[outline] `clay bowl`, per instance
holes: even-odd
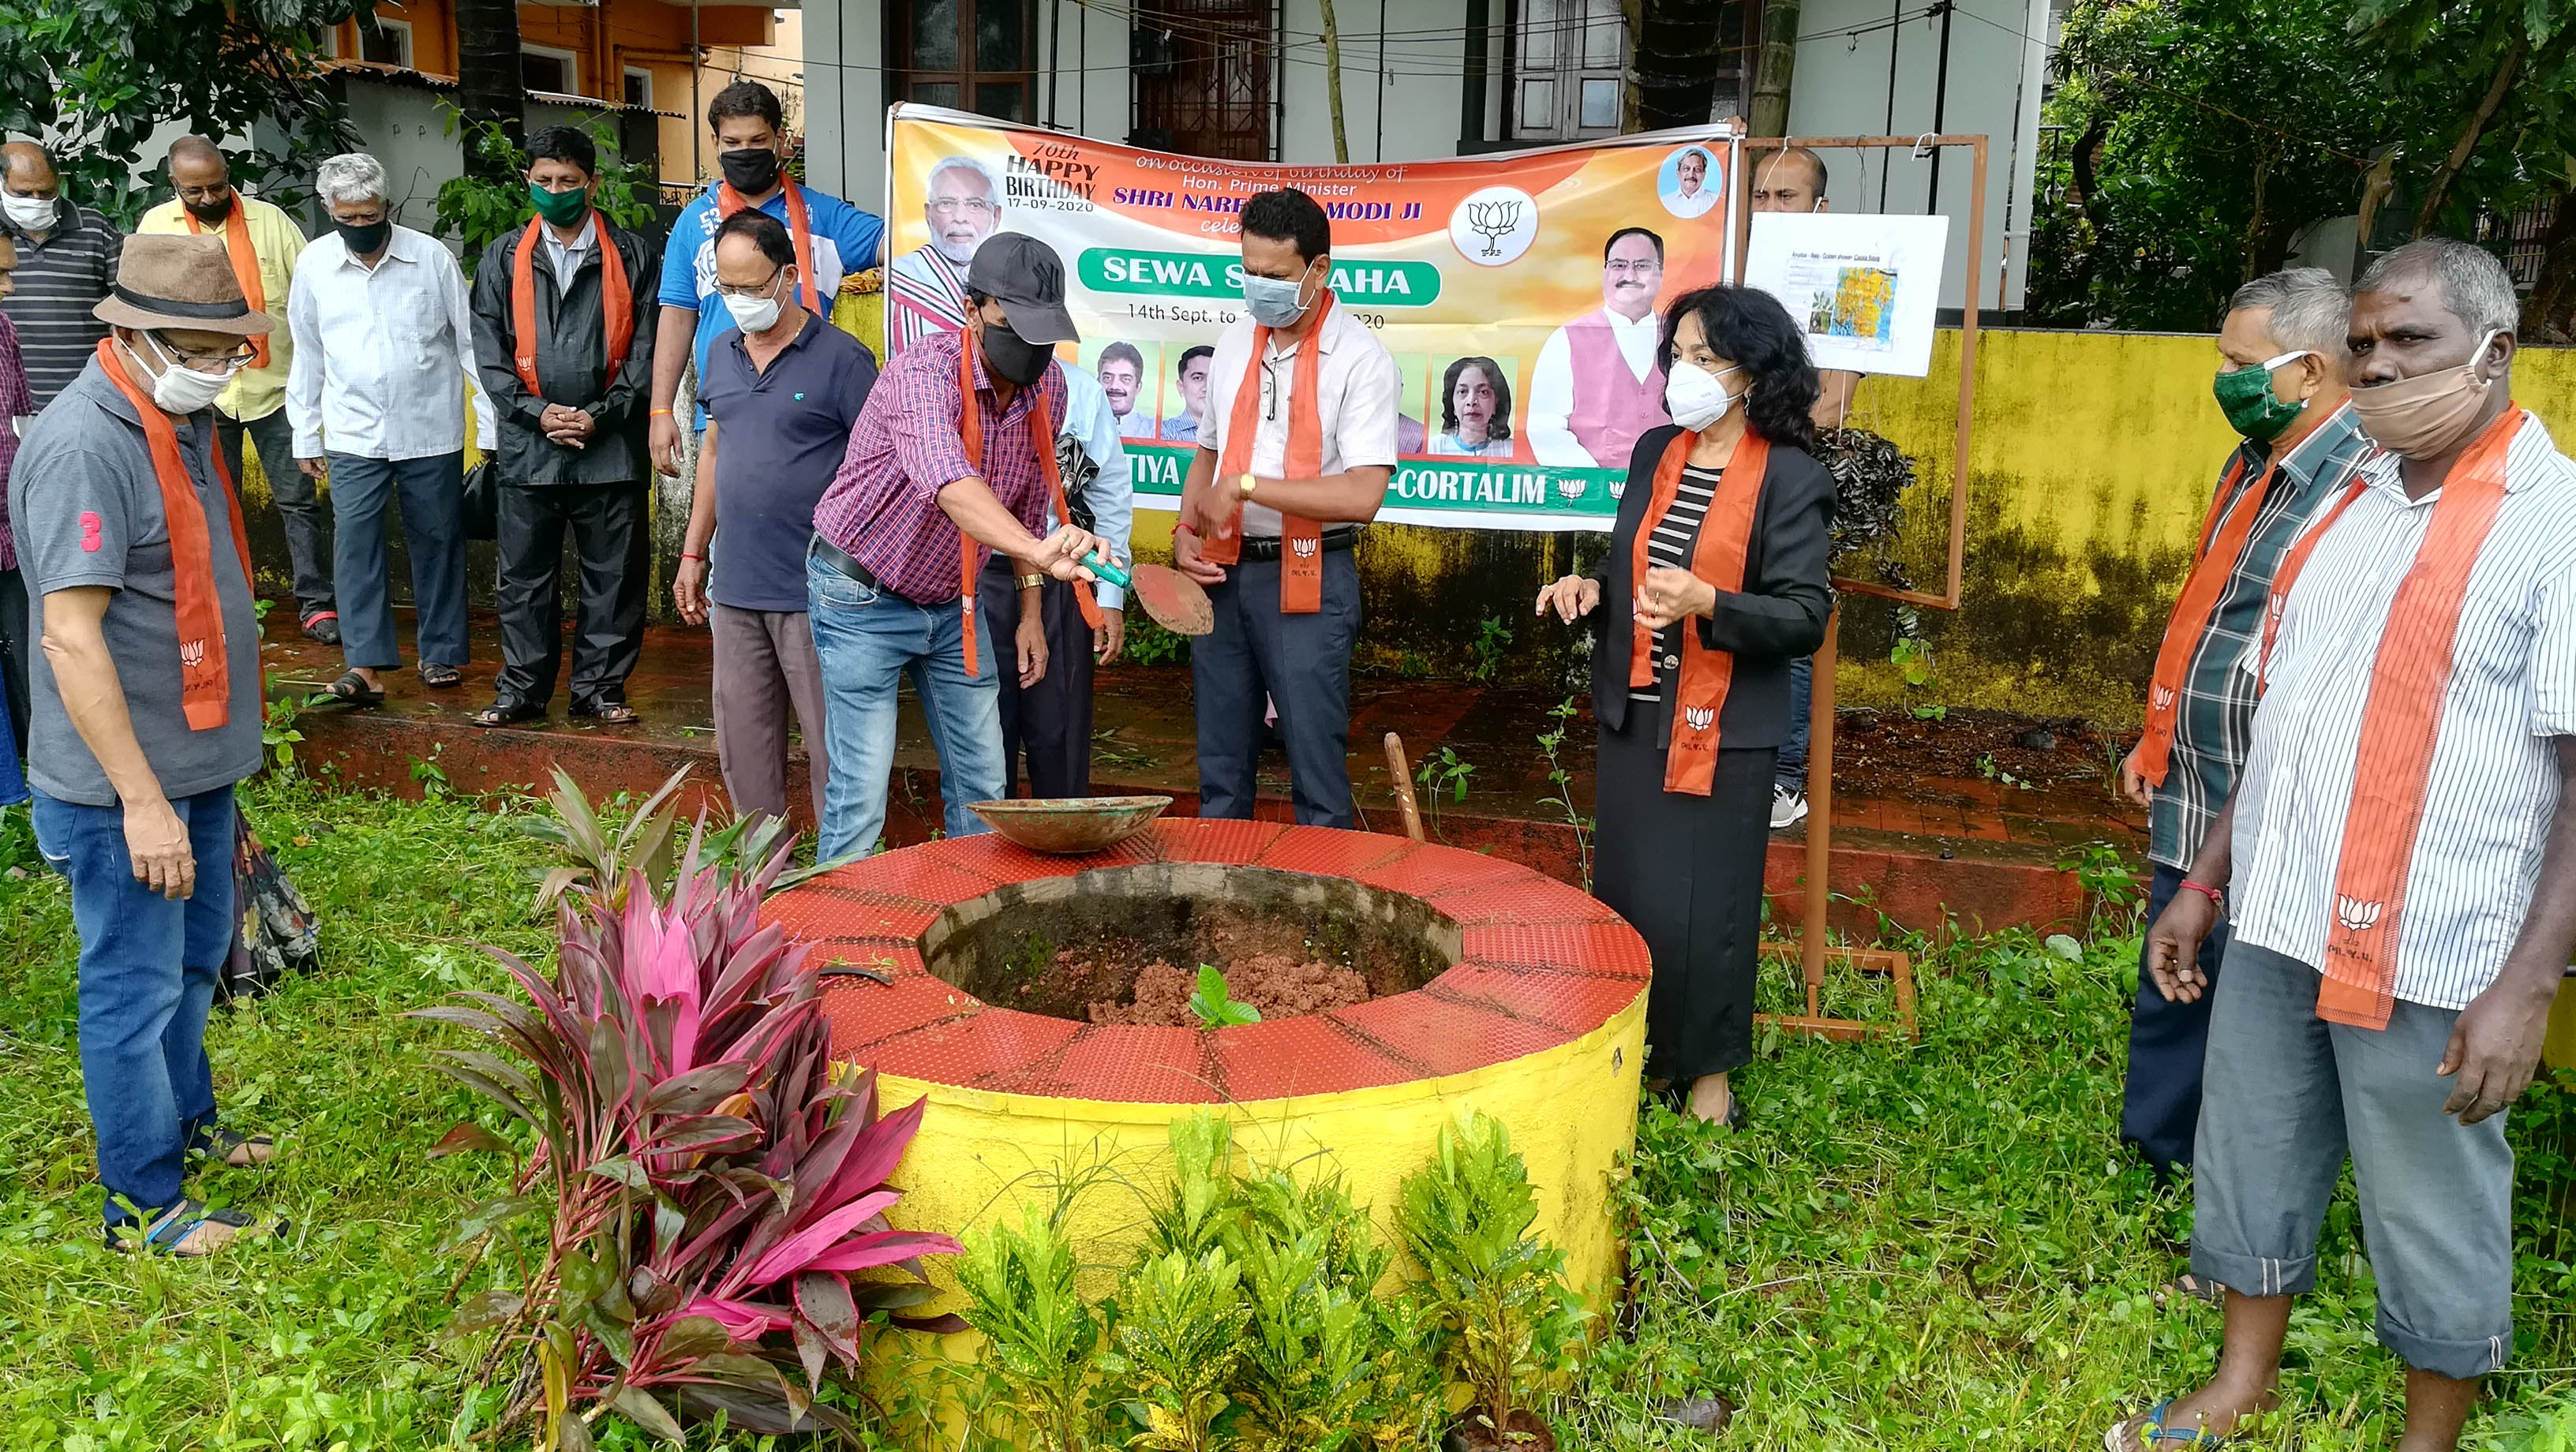
[[[1063,855],[1077,855],[1104,850],[1143,829],[1171,806],[1173,798],[1161,795],[987,801],[970,804],[970,809],[1006,840],[1034,851]]]

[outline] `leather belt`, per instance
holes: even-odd
[[[1239,560],[1274,562],[1281,558],[1283,545],[1279,537],[1247,537],[1241,541]],[[1359,531],[1355,528],[1325,531],[1321,538],[1321,550],[1325,553],[1343,552],[1353,549]]]
[[[809,556],[820,561],[864,588],[898,597],[925,609],[954,604],[958,597],[952,596],[940,601],[919,601],[886,585],[862,562],[817,533],[810,539]]]

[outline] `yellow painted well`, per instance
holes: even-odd
[[[1567,1252],[1567,1280],[1599,1309],[1614,1298],[1622,1265],[1609,1192],[1635,1134],[1644,1041],[1644,992],[1601,1027],[1567,1044],[1465,1074],[1334,1094],[1221,1106],[1110,1102],[1004,1094],[888,1076],[880,1078],[881,1104],[895,1108],[929,1096],[924,1122],[893,1178],[905,1193],[891,1218],[903,1228],[956,1233],[1016,1216],[1024,1203],[1053,1204],[1056,1177],[1104,1166],[1110,1173],[1075,1202],[1070,1231],[1091,1279],[1085,1294],[1104,1294],[1139,1237],[1143,1204],[1169,1182],[1167,1127],[1172,1120],[1214,1106],[1233,1119],[1239,1169],[1286,1165],[1301,1176],[1335,1171],[1388,1236],[1399,1183],[1429,1161],[1439,1128],[1467,1106],[1502,1120],[1528,1167],[1541,1209],[1536,1231]],[[935,1256],[925,1264],[945,1292],[937,1310],[960,1309],[952,1278]]]
[[[2576,1069],[2576,977],[2563,981],[2554,1004],[2544,1049],[2545,1062],[2559,1068]]]

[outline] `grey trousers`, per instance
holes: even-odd
[[[996,649],[1011,658],[997,673],[1006,796],[1042,798],[1076,797],[1089,795],[1094,677],[1093,636],[1081,615],[1072,585],[1050,579],[1041,589],[1041,609],[1049,656],[1045,676],[1025,691],[1019,686],[1014,640],[1021,616],[1015,562],[997,554],[979,579],[978,602]],[[1024,749],[1027,763],[1025,794],[1021,789],[1019,765]]]
[[[1288,616],[1279,609],[1280,563],[1248,561],[1229,570],[1229,580],[1206,590],[1215,614],[1214,631],[1191,646],[1202,818],[1252,818],[1257,767],[1264,731],[1265,697],[1275,705],[1289,763],[1295,818],[1298,823],[1347,829],[1355,825],[1348,764],[1350,661],[1362,610],[1354,554],[1345,549],[1323,555],[1321,612]]]
[[[2348,1152],[2354,1167],[2367,1253],[2377,1286],[2376,1336],[2410,1367],[2461,1380],[2501,1369],[2511,1348],[2513,1158],[2502,1113],[2467,1127],[2441,1111],[2454,1083],[2435,1074],[2459,1012],[2398,1001],[2384,1031],[2328,1023],[2315,1017],[2321,975],[2311,966],[2239,939],[2229,945],[2210,1018],[2195,1162],[2194,1274],[2253,1296],[2305,1293],[2314,1284],[2316,1237]]]
[[[332,524],[330,513],[319,497],[316,482],[300,472],[293,453],[293,431],[286,411],[282,406],[262,418],[239,422],[217,413],[218,442],[238,492],[243,474],[245,435],[260,462],[273,504],[281,517],[288,546],[299,624],[334,611]]]
[[[785,817],[789,711],[791,707],[807,753],[814,822],[821,823],[829,768],[822,679],[807,612],[769,612],[709,604],[714,659],[713,704],[720,769],[735,811]]]
[[[462,452],[398,461],[327,454],[336,526],[334,580],[341,611],[342,646],[348,666],[385,670],[401,665],[389,580],[388,515],[399,510],[412,577],[419,662],[461,666],[469,660],[462,505]]]

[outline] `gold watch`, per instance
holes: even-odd
[[[1243,498],[1247,500],[1253,498],[1256,482],[1255,477],[1251,472],[1247,472],[1241,476],[1240,485],[1240,491]]]
[[[1015,586],[1022,591],[1041,588],[1049,577],[1045,572],[1015,576]]]

